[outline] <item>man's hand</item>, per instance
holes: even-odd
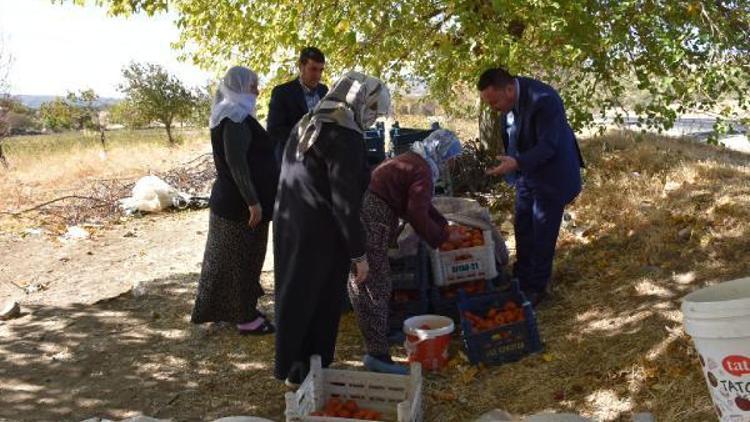
[[[249,221],[249,227],[254,228],[262,221],[262,210],[259,204],[248,206],[250,216]]]
[[[500,164],[496,166],[488,168],[485,173],[491,176],[499,176],[519,170],[519,166],[517,161],[515,158],[508,156],[498,156],[496,157],[500,162]]]
[[[369,270],[369,265],[367,259],[363,259],[353,263],[351,270],[352,276],[356,284],[362,284],[366,280]]]

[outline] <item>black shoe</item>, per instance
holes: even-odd
[[[309,365],[301,362],[297,361],[292,364],[287,377],[284,383],[289,387],[296,388],[302,383],[307,376],[309,372]]]

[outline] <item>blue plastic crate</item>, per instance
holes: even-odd
[[[533,308],[518,287],[518,283],[514,282],[510,291],[475,297],[468,297],[464,295],[458,303],[465,348],[469,359],[472,364],[477,364],[481,362],[487,364],[499,364],[516,361],[529,354],[539,352],[543,349]],[[488,330],[476,333],[472,332],[471,324],[465,316],[464,312],[468,311],[479,315],[485,315],[491,307],[502,308],[508,301],[512,301],[522,308],[524,313],[524,321],[507,324]]]
[[[391,290],[427,290],[429,286],[430,264],[427,246],[420,242],[417,251],[416,255],[399,258],[390,258],[389,261],[391,280]]]
[[[434,314],[450,317],[457,325],[460,324],[460,317],[458,305],[462,293],[468,297],[477,297],[495,293],[496,288],[492,280],[483,280],[485,284],[485,288],[483,292],[471,293],[467,293],[463,292],[462,287],[470,283],[475,283],[476,281],[455,284],[447,287],[431,286],[429,294],[430,304],[430,312]],[[455,291],[455,295],[450,297],[445,294],[450,291]]]
[[[374,128],[370,128],[364,132],[364,139],[367,151],[367,163],[369,168],[372,169],[386,159],[385,146],[385,128],[383,122],[378,122]]]
[[[398,155],[403,153],[409,151],[412,143],[423,140],[434,131],[440,128],[439,124],[435,122],[430,129],[422,129],[400,128],[397,121],[390,130],[391,144],[391,148],[393,155]]]
[[[390,332],[401,332],[403,327],[403,322],[407,319],[413,316],[422,315],[427,313],[429,307],[429,303],[426,290],[411,290],[405,291],[393,290],[389,304],[388,326]],[[405,301],[398,301],[394,299],[400,294],[407,294],[413,296],[413,298]]]
[[[410,317],[427,313],[429,306],[428,294],[429,282],[429,256],[425,245],[421,241],[415,255],[389,260],[392,294],[389,303],[389,330],[398,333],[402,332],[403,321]],[[399,295],[411,296],[410,300],[395,301]]]

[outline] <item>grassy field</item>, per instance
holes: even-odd
[[[210,150],[208,130],[195,129],[179,129],[175,131],[181,142],[173,147],[169,147],[164,129],[148,129],[144,130],[116,130],[107,132],[107,150],[105,154],[101,147],[98,133],[69,132],[45,135],[12,137],[5,141],[4,148],[10,165],[9,169],[0,169],[4,176],[0,181],[0,211],[16,210],[57,197],[82,192],[93,182],[102,179],[128,179],[167,169]]]
[[[99,150],[101,146],[99,133],[91,131],[70,131],[66,132],[26,136],[17,136],[9,138],[5,142],[6,153],[11,159],[18,158],[45,156],[91,149]],[[150,128],[135,130],[126,129],[112,130],[105,132],[106,143],[108,148],[129,148],[147,146],[159,147],[166,146],[168,142],[165,130],[161,128]],[[206,132],[193,128],[175,129],[178,139],[178,143],[188,143],[195,139],[195,135]]]

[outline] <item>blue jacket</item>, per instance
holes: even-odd
[[[521,181],[535,193],[549,200],[565,204],[571,202],[580,192],[582,188],[580,170],[583,166],[583,161],[577,141],[573,132],[567,121],[563,103],[558,93],[550,86],[534,79],[518,77],[520,91],[518,101],[518,114],[515,118],[518,132],[518,160]],[[508,147],[508,139],[505,114],[500,117],[503,141],[506,151]]]

